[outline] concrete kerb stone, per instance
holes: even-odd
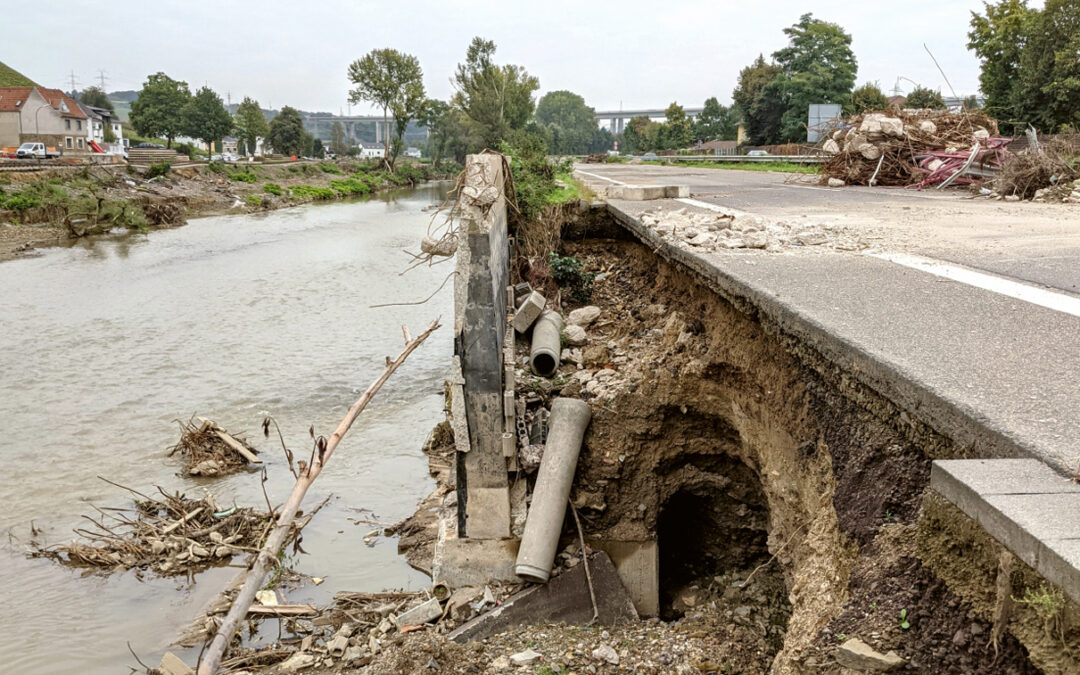
[[[1052,583],[1062,587],[1074,600],[1080,601],[1080,523],[1072,514],[1080,513],[1080,488],[1037,459],[991,459],[987,460],[939,460],[932,464],[931,487],[978,523],[995,539]]]
[[[546,299],[542,294],[536,291],[532,291],[519,306],[514,314],[512,322],[514,329],[519,333],[524,334],[532,325],[541,314],[545,308],[546,304]]]
[[[601,188],[603,195],[610,199],[618,199],[630,201],[645,201],[669,198],[683,198],[689,196],[689,187],[677,185],[606,185]]]

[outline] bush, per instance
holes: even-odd
[[[281,196],[283,192],[282,188],[279,184],[273,183],[266,183],[263,187],[264,192],[277,196]]]
[[[237,172],[233,172],[229,173],[229,178],[234,181],[249,183],[255,183],[258,179],[256,175],[249,171],[241,171]]]
[[[21,212],[33,208],[37,208],[41,205],[41,201],[37,196],[20,192],[17,192],[5,197],[0,194],[0,206],[9,210],[17,212]]]
[[[325,173],[339,175],[343,174],[341,170],[335,163],[325,161],[323,162],[319,162],[317,166]]]
[[[300,198],[310,198],[316,200],[328,200],[335,199],[337,194],[333,189],[326,187],[307,185],[301,185],[290,188],[292,196]]]
[[[331,180],[329,184],[332,189],[346,196],[364,195],[369,194],[372,190],[371,186],[366,182],[352,178],[340,179]]]
[[[428,179],[426,169],[412,164],[399,164],[395,171],[397,175],[407,180],[413,185]]]
[[[252,194],[247,196],[246,200],[249,205],[255,207],[260,207],[265,205],[264,198],[258,195]]]
[[[149,165],[145,176],[147,179],[151,179],[162,176],[166,176],[171,170],[171,165],[166,162],[160,162]]]
[[[591,293],[594,277],[593,273],[584,272],[582,268],[584,264],[581,260],[570,256],[561,256],[552,251],[549,256],[549,265],[551,270],[552,278],[559,287],[568,290],[575,301],[582,303],[587,302]]]
[[[547,159],[545,142],[541,137],[531,134],[521,134],[513,144],[503,141],[499,149],[508,157],[511,171],[513,177],[518,211],[522,220],[527,221],[536,219],[548,204],[550,196],[560,188],[555,181],[556,173],[568,173],[573,170],[570,161],[554,164]]]

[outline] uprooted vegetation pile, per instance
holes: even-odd
[[[184,463],[183,471],[186,475],[197,476],[215,476],[233,473],[250,466],[253,462],[258,463],[257,452],[243,437],[230,434],[212,421],[200,417],[198,425],[192,421],[180,422],[180,441],[169,450],[169,456],[177,455]]]
[[[1080,134],[1037,140],[1035,144],[1019,152],[1010,154],[993,180],[992,185],[995,191],[1002,196],[1041,201],[1080,203]]]
[[[851,184],[924,187],[948,182],[963,186],[978,181],[979,177],[968,173],[972,168],[999,167],[1005,157],[1004,147],[1010,140],[999,137],[996,122],[982,111],[967,111],[960,113],[930,110],[893,110],[887,113],[870,112],[848,118],[824,144],[823,150],[831,156],[824,166],[824,172],[827,177]]]
[[[111,571],[129,569],[152,570],[164,576],[184,574],[227,562],[234,555],[256,549],[273,521],[268,513],[254,509],[233,507],[222,509],[208,493],[204,499],[194,499],[181,495],[171,495],[159,490],[162,498],[157,499],[137,492],[133,508],[96,508],[97,517],[83,516],[92,526],[73,530],[80,538],[67,544],[45,545],[31,539],[30,554],[34,557],[45,557],[69,566],[95,568]]]

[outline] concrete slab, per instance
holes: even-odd
[[[1067,539],[1065,540],[1051,540],[1044,542],[1045,546],[1040,562],[1041,569],[1048,579],[1058,579],[1058,583],[1069,596],[1080,603],[1080,576],[1076,572],[1080,567],[1080,539]]]
[[[507,599],[501,606],[466,623],[448,635],[450,639],[459,642],[481,639],[517,626],[555,623],[586,624],[593,618],[593,608],[588,583],[582,564],[542,585],[534,586]],[[604,552],[598,552],[589,557],[590,574],[597,605],[599,625],[610,626],[639,619],[633,603],[610,558]]]
[[[525,333],[545,309],[546,303],[545,297],[537,291],[532,291],[519,306],[513,316],[512,324],[515,330],[519,333]]]
[[[657,541],[638,542],[634,541],[606,541],[588,538],[587,544],[594,549],[604,551],[610,557],[630,595],[639,615],[645,617],[659,616],[659,562]]]
[[[438,545],[432,573],[434,583],[445,583],[452,589],[473,586],[482,586],[496,581],[519,584],[520,580],[513,571],[520,542],[516,539],[489,539],[449,538]]]

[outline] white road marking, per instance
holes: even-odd
[[[676,198],[675,201],[696,207],[723,213],[731,213],[732,210],[720,206],[695,199],[689,198]]]
[[[626,183],[597,174],[580,170],[579,168],[576,172],[588,176],[611,182],[619,185],[623,185]]]
[[[868,254],[868,255],[924,272],[1010,297],[1053,310],[1080,317],[1080,298],[1070,296],[995,276],[916,256],[897,253]]]

